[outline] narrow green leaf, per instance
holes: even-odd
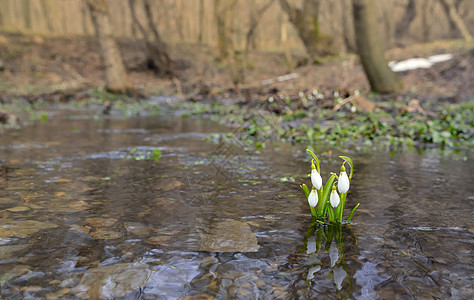
[[[332,186],[334,182],[336,176],[332,175],[331,176],[326,183],[323,190],[322,197],[320,198],[319,205],[320,203],[318,210],[321,216],[324,217],[324,209],[329,199],[330,191],[332,190]]]
[[[335,222],[334,209],[331,207],[328,207],[328,218],[330,223],[331,221],[331,223]],[[330,204],[328,205],[330,206]]]
[[[341,158],[346,161],[350,163],[351,167],[350,176],[349,174],[349,178],[351,181],[353,174],[353,163],[351,159],[349,157],[345,156],[338,156]]]
[[[312,155],[316,162],[316,165],[318,173],[321,174],[320,167],[320,162],[318,158],[311,150],[307,149],[305,150]]]
[[[340,203],[338,207],[336,209],[336,219],[342,222],[344,210],[345,208],[345,202],[347,194],[347,193],[340,195]]]
[[[354,214],[356,209],[359,207],[360,203],[358,203],[354,208],[349,216],[347,220],[347,222],[350,222]]]
[[[306,184],[304,184],[304,183],[300,185],[301,188],[305,194],[306,198],[308,198],[310,193],[310,189],[308,188]]]

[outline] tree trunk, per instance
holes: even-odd
[[[22,8],[24,19],[25,28],[28,29],[32,29],[32,25],[31,22],[32,22],[31,17],[31,13],[30,0],[23,0],[22,3]]]
[[[472,40],[472,36],[468,30],[463,20],[460,15],[459,15],[455,6],[455,3],[451,0],[440,0],[441,3],[444,8],[446,13],[448,16],[451,26],[457,28],[465,40],[468,41]]]
[[[432,21],[432,17],[434,14],[434,6],[432,0],[423,0],[421,6],[421,26],[422,30],[421,33],[421,39],[423,43],[426,43],[431,40],[430,35],[431,25]]]
[[[252,7],[252,11],[249,14],[249,27],[246,34],[245,53],[245,57],[247,58],[251,46],[256,46],[251,44],[256,42],[255,41],[255,36],[256,30],[259,24],[262,19],[264,14],[270,7],[274,1],[275,0],[270,0],[260,8],[257,11],[257,7]]]
[[[204,41],[204,4],[204,0],[199,0],[199,30],[198,41],[201,45]]]
[[[353,18],[351,0],[342,0],[343,4],[342,22],[343,32],[343,38],[346,49],[347,52],[351,53],[355,53],[357,52],[357,48],[355,44],[355,36],[353,24]]]
[[[54,28],[52,22],[51,23],[50,8],[49,1],[45,0],[43,0],[40,2],[43,14],[43,16],[46,22],[48,30],[48,33],[52,33],[54,32]]]
[[[181,42],[185,41],[184,31],[183,26],[184,28],[184,23],[185,21],[183,11],[183,5],[181,0],[175,0],[176,10],[177,14],[175,18],[176,26],[180,40]]]
[[[133,22],[141,33],[145,41],[148,67],[158,74],[163,75],[173,75],[172,66],[173,62],[168,53],[167,44],[162,39],[153,20],[150,2],[147,0],[143,0],[143,7],[145,14],[147,23],[147,29],[140,23],[136,14],[135,6],[133,0],[129,0],[129,5]],[[152,37],[148,36],[151,31]]]
[[[299,36],[303,43],[308,54],[313,62],[320,52],[326,53],[329,52],[330,45],[329,44],[329,39],[323,37],[320,32],[318,22],[318,16],[320,0],[304,0],[302,8],[298,8],[291,6],[287,0],[280,0],[280,6],[287,14],[290,22],[295,26]]]
[[[400,39],[403,35],[407,33],[411,24],[415,18],[417,14],[416,9],[416,5],[415,0],[409,0],[409,1],[405,9],[405,14],[404,14],[402,19],[398,22],[395,28],[395,33],[394,31],[395,38]]]
[[[116,93],[124,93],[131,88],[130,87],[123,62],[117,45],[112,35],[112,29],[109,22],[108,9],[105,0],[86,0],[90,11],[91,17],[96,33],[100,48],[100,54],[102,62],[105,68],[105,75],[106,89],[111,92]]]
[[[214,6],[216,22],[217,32],[218,54],[217,58],[219,61],[223,61],[227,59],[229,55],[233,55],[234,49],[233,41],[232,37],[232,33],[233,11],[237,2],[236,0],[225,1],[219,0],[214,0]]]
[[[383,54],[383,47],[380,41],[378,29],[379,26],[376,20],[376,12],[373,0],[353,0],[354,25],[356,37],[356,42],[361,62],[371,87],[372,91],[380,93],[388,93],[397,92],[402,89],[402,83],[399,77],[393,72],[389,68]]]

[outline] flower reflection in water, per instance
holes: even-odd
[[[350,280],[346,265],[344,249],[344,234],[348,234],[357,241],[349,224],[344,225],[340,224],[323,224],[317,221],[313,218],[305,236],[304,245],[301,252],[307,254],[309,259],[308,262],[311,267],[308,270],[306,279],[308,283],[319,278],[328,278],[333,281],[337,291],[341,291],[344,285],[350,286]],[[324,273],[317,277],[316,275],[321,272]]]

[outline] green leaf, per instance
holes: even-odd
[[[300,185],[301,188],[305,194],[306,198],[308,198],[310,193],[310,191],[306,184],[305,185],[304,183]]]
[[[350,163],[351,167],[350,176],[349,174],[349,178],[351,181],[353,174],[353,163],[351,159],[349,157],[345,156],[338,156],[341,158],[346,161]]]
[[[354,208],[349,216],[347,220],[347,222],[350,222],[354,214],[356,209],[359,207],[360,203],[358,203]]]
[[[324,217],[324,209],[328,201],[331,189],[335,179],[335,177],[336,176],[332,175],[331,176],[326,183],[326,184],[324,187],[322,195],[319,200],[319,204],[318,209],[322,217]]]
[[[307,149],[305,150],[312,155],[316,162],[316,165],[318,173],[321,174],[320,167],[320,163],[318,158],[311,150]]]

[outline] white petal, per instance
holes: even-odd
[[[311,173],[311,178],[312,184],[318,191],[321,188],[322,184],[322,178],[320,174],[314,169],[313,169]]]
[[[342,194],[347,193],[348,189],[349,191],[350,184],[349,179],[346,172],[341,172],[339,177],[338,184],[338,191]]]
[[[330,203],[333,208],[335,208],[339,205],[340,201],[340,198],[337,192],[338,191],[333,190],[331,193],[330,198]]]
[[[316,207],[316,206],[318,202],[318,196],[314,189],[313,188],[309,196],[308,197],[308,202],[311,207]]]

